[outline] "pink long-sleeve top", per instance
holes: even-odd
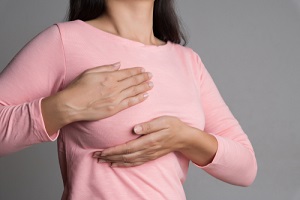
[[[161,46],[147,45],[112,34],[99,29],[81,20],[55,23],[41,31],[21,49],[0,74],[0,157],[23,149],[37,143],[57,141],[59,161],[64,187],[63,200],[70,199],[75,200],[92,199],[169,200],[182,200],[187,199],[182,185],[185,181],[190,160],[179,152],[173,152],[139,166],[123,168],[111,168],[108,163],[97,163],[97,159],[91,157],[93,152],[124,143],[140,137],[132,133],[132,129],[137,123],[145,122],[162,115],[171,115],[177,117],[187,124],[204,131],[215,136],[218,142],[218,150],[212,162],[204,167],[192,162],[198,167],[215,177],[228,183],[243,186],[248,186],[254,181],[257,170],[256,158],[251,144],[248,138],[222,98],[213,80],[198,54],[190,48],[170,42]],[[110,64],[121,60],[121,69],[140,66],[153,74],[154,89],[148,91],[149,96],[145,101],[132,107],[126,109],[110,117],[96,121],[79,121],[63,127],[50,138],[46,131],[41,110],[41,100],[65,88],[74,78],[87,69],[106,64]]]

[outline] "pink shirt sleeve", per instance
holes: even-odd
[[[211,76],[207,70],[198,54],[194,51],[197,62],[195,72],[198,78],[199,86],[203,108],[205,116],[205,126],[204,131],[216,137],[218,144],[218,150],[212,162],[205,166],[200,166],[194,163],[197,167],[201,168],[211,175],[221,180],[231,184],[243,186],[249,186],[255,179],[257,171],[257,164],[255,154],[252,146],[248,138],[224,101],[215,84]]]
[[[57,25],[53,24],[45,29],[28,42],[13,58],[6,67],[0,74],[0,157],[23,149],[31,145],[43,142],[55,141],[59,134],[60,130],[50,137],[46,131],[41,111],[41,100],[46,97],[54,94],[61,88],[65,75],[65,61],[61,36]]]

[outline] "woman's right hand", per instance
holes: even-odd
[[[120,65],[115,67],[112,65],[103,65],[86,70],[74,79],[64,90],[60,91],[54,95],[43,99],[41,104],[46,129],[49,135],[53,134],[63,126],[76,121],[88,121],[99,120],[113,115],[127,108],[142,102],[147,98],[143,95],[152,88],[148,83],[153,83],[151,82],[147,82],[151,77],[149,72],[144,72],[142,67],[136,67],[119,70]]]

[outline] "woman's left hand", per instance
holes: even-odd
[[[94,152],[93,157],[98,159],[98,162],[106,162],[111,163],[111,167],[128,167],[137,166],[149,161],[156,159],[169,153],[173,151],[177,151],[184,147],[184,136],[187,131],[192,128],[180,120],[176,117],[172,116],[161,116],[150,121],[139,124],[142,129],[138,132],[137,125],[135,126],[134,131],[136,134],[140,134],[143,136],[136,139],[120,145],[112,147],[99,151]]]

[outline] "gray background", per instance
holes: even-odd
[[[189,36],[188,46],[194,49],[199,54],[212,76],[226,102],[248,135],[254,147],[258,162],[258,174],[254,183],[249,187],[239,187],[230,185],[213,178],[200,169],[191,164],[187,180],[184,186],[188,200],[214,200],[218,199],[235,200],[271,199],[276,200],[300,200],[300,136],[298,127],[300,106],[299,84],[300,30],[300,0],[272,0],[182,1],[176,0],[178,12],[184,23]],[[0,199],[28,199],[35,200],[40,199],[47,200],[60,199],[63,187],[61,178],[56,150],[56,142],[39,144],[28,148],[22,151],[0,158]],[[36,34],[53,23],[64,20],[68,4],[68,0],[36,0],[18,1],[0,0],[0,23],[1,27],[0,36],[0,70],[4,68],[16,53]]]

